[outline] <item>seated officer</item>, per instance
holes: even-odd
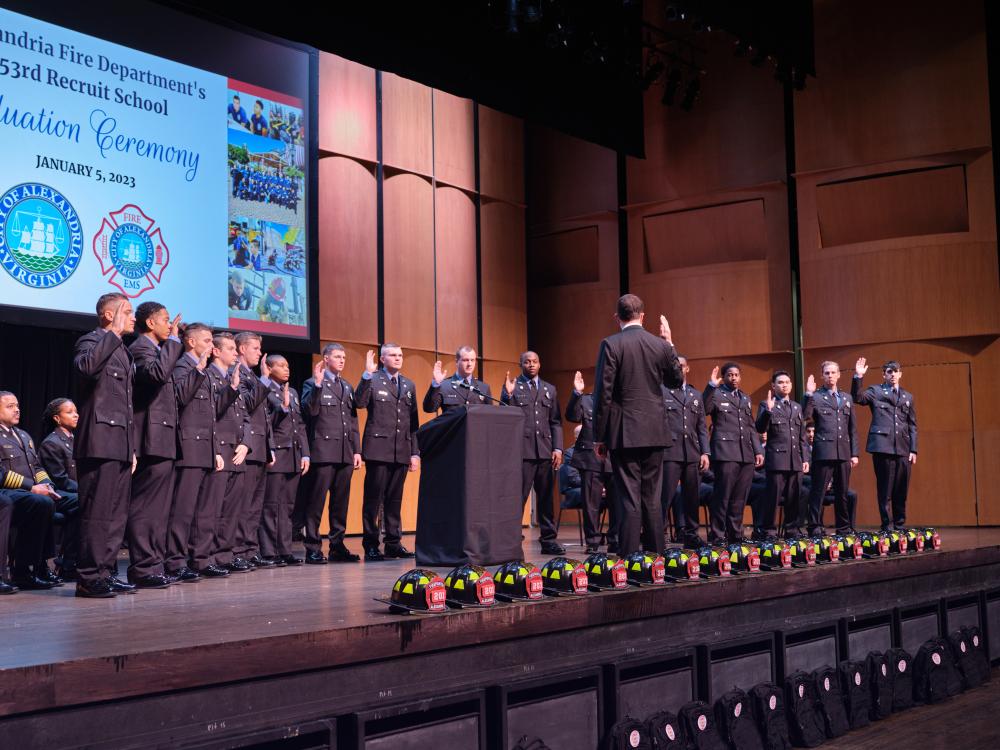
[[[26,589],[48,589],[61,584],[61,580],[50,572],[44,557],[44,544],[54,509],[54,502],[60,498],[47,474],[38,461],[31,436],[16,426],[20,420],[20,412],[16,395],[7,391],[0,391],[0,466],[3,470],[3,489],[10,506],[10,520],[18,529],[17,541],[12,568],[12,581],[15,587]],[[0,567],[6,563],[8,536],[4,531],[0,549]]]
[[[59,554],[57,561],[57,575],[65,580],[76,580],[76,566],[79,544],[79,510],[76,462],[73,455],[75,431],[79,417],[76,405],[69,398],[56,398],[47,405],[43,415],[41,433],[44,437],[38,447],[38,457],[42,467],[47,473],[60,496],[55,505],[55,511],[64,517]],[[46,538],[44,554],[46,558],[54,556],[55,552],[51,528]]]

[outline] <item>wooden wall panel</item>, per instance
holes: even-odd
[[[442,182],[471,191],[475,191],[475,144],[473,122],[473,104],[471,100],[454,96],[435,89],[432,94],[433,98],[434,144],[434,174],[437,181]]]
[[[717,263],[765,259],[767,255],[767,227],[763,199],[748,200],[647,214],[643,216],[644,257],[643,272],[647,273]]]
[[[480,192],[485,196],[516,204],[523,204],[525,197],[524,172],[524,125],[522,120],[481,105],[478,109],[479,129],[480,184]]]
[[[481,208],[481,230],[483,351],[481,355],[491,359],[516,362],[527,343],[527,303],[525,265],[525,242],[524,209],[502,202],[484,201]]]
[[[993,337],[984,337],[979,339],[962,341],[965,351],[972,360],[972,409],[974,424],[975,458],[975,478],[978,502],[978,520],[981,525],[1000,525],[1000,463],[997,459],[1000,454],[1000,400],[996,396],[996,373],[1000,371],[1000,339]]]
[[[383,162],[388,167],[409,171],[430,177],[433,168],[432,117],[431,88],[390,73],[382,73],[382,86]]]
[[[377,156],[376,127],[376,103],[375,70],[332,54],[320,51],[319,56],[319,150],[349,156],[375,163]]]
[[[459,190],[447,187],[437,187],[435,232],[437,237],[435,253],[437,313],[437,336],[438,348],[445,351],[454,351],[459,345],[468,344],[477,346],[477,326],[475,204],[470,196]]]
[[[408,174],[386,176],[384,183],[384,228],[385,338],[404,347],[433,351],[435,347],[434,306],[434,257],[433,190],[429,182],[420,176]]]
[[[528,176],[528,193],[530,197],[532,230],[539,225],[586,216],[599,212],[617,210],[617,163],[614,151],[541,126],[529,125],[528,132],[529,143],[528,150],[531,166]]]
[[[377,239],[376,180],[372,169],[352,159],[340,157],[327,157],[319,161],[319,265],[320,283],[319,322],[320,338],[324,340],[357,341],[371,341],[377,338]]]
[[[533,286],[557,286],[600,281],[599,242],[599,232],[597,224],[566,229],[532,237],[528,245],[528,275]]]
[[[881,162],[984,145],[991,142],[985,36],[984,4],[975,0],[960,0],[949,4],[945,13],[936,2],[896,0],[872,4],[863,0],[818,0],[814,5],[817,78],[795,95],[796,168],[805,171]]]

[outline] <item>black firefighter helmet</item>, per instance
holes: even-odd
[[[920,531],[924,537],[924,549],[938,551],[942,545],[942,540],[940,535],[935,528],[931,527],[921,528]]]
[[[446,601],[447,593],[442,579],[434,571],[416,568],[408,571],[398,578],[388,598],[376,598],[376,600],[388,604],[392,612],[402,614],[411,613],[418,614],[439,613],[447,610]]]
[[[765,570],[776,570],[790,568],[792,567],[791,547],[786,541],[782,540],[764,541],[760,547],[760,561],[761,567]]]
[[[496,591],[496,597],[506,601],[540,601],[544,596],[543,588],[544,584],[540,571],[533,563],[524,561],[511,561],[498,568],[493,577]]]
[[[702,574],[709,577],[731,576],[731,563],[728,551],[723,547],[706,546],[701,547],[698,551],[699,563]]]
[[[761,567],[760,556],[760,550],[755,544],[745,541],[727,545],[732,569],[738,572],[756,573],[760,571]]]
[[[908,545],[908,549],[915,552],[923,552],[925,548],[925,538],[919,529],[910,528],[903,531],[907,535]]]
[[[884,556],[888,554],[888,540],[877,533],[864,531],[859,533],[858,538],[861,543],[864,557],[869,558]]]
[[[625,564],[629,582],[637,586],[658,585],[666,584],[664,558],[655,552],[636,551],[627,556]]]
[[[665,556],[665,568],[666,576],[675,581],[695,581],[701,579],[700,563],[696,551],[682,548],[673,548],[666,551]]]
[[[794,537],[786,540],[790,544],[791,559],[793,567],[803,567],[815,565],[818,554],[817,545],[810,537]]]
[[[493,578],[485,568],[469,564],[464,564],[453,569],[446,577],[444,583],[447,594],[446,599],[448,605],[460,608],[482,608],[492,606],[495,602],[495,586]]]
[[[893,530],[886,533],[889,543],[889,554],[906,554],[908,550],[908,539],[906,534],[902,531]]]
[[[553,596],[569,596],[586,594],[588,590],[588,579],[587,572],[582,562],[564,557],[558,556],[551,559],[543,565],[541,572],[544,593]]]
[[[624,561],[612,555],[598,552],[588,556],[584,562],[584,566],[587,573],[589,587],[593,590],[624,590],[629,588],[627,571]]]
[[[863,558],[863,547],[857,535],[852,533],[841,535],[836,534],[832,537],[838,545],[840,560],[854,560]]]
[[[813,544],[816,545],[817,555],[817,563],[831,563],[838,562],[840,558],[840,549],[837,540],[830,536],[812,537]]]

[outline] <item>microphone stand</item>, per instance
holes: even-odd
[[[505,403],[489,394],[484,393],[476,387],[469,384],[463,380],[457,383],[458,387],[468,390],[482,397],[502,406],[507,407],[511,405],[506,403]]]

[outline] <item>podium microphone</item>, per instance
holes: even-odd
[[[465,381],[466,380],[461,380],[456,384],[460,387],[470,391],[484,398],[504,406],[508,406],[509,405],[495,398],[488,394],[483,393],[481,390]]]

